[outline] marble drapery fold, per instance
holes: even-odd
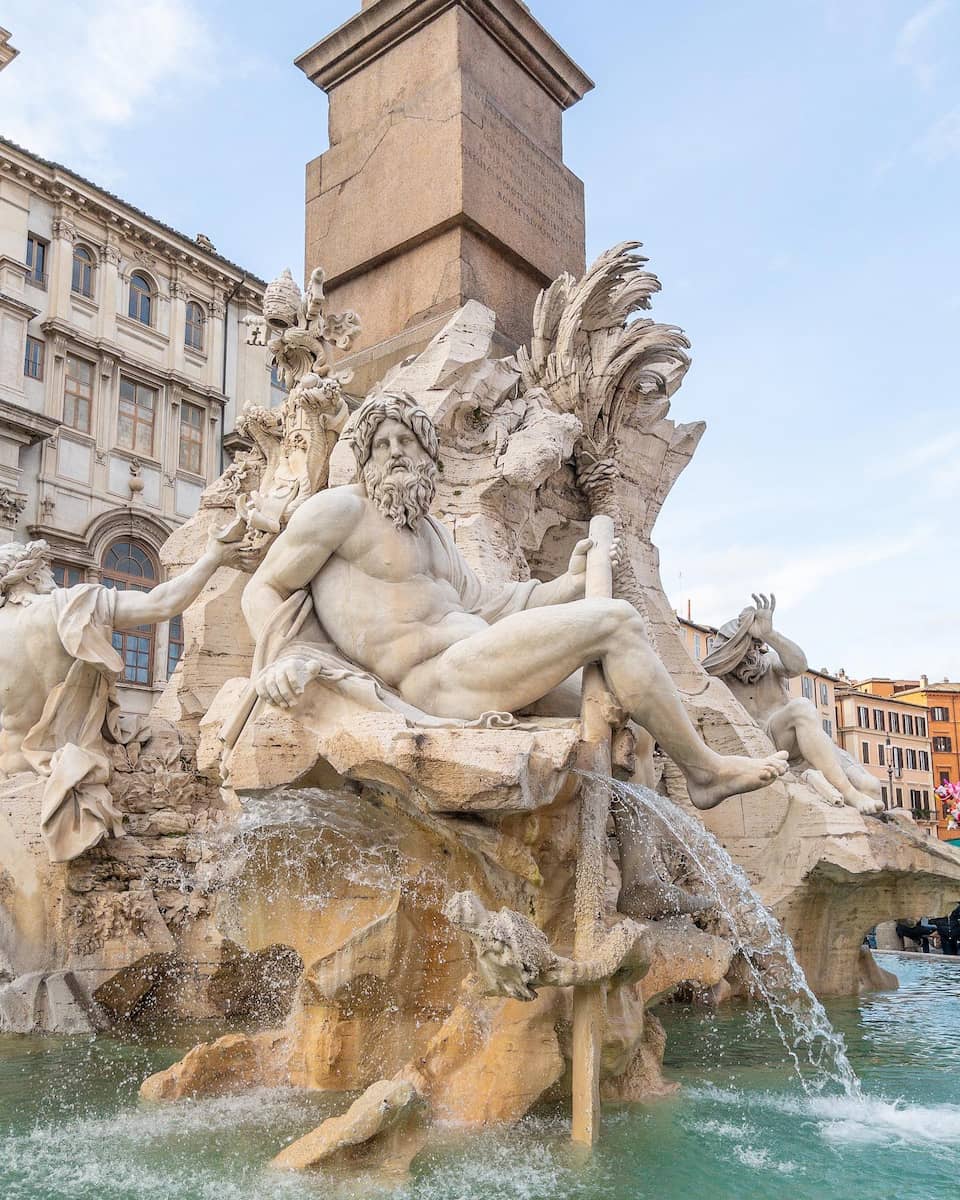
[[[23,740],[22,751],[33,768],[45,781],[42,800],[41,829],[52,862],[70,861],[108,836],[123,837],[122,814],[116,809],[107,786],[112,772],[105,739],[125,745],[140,731],[122,725],[114,689],[124,664],[112,643],[116,592],[99,584],[81,584],[53,592],[58,635],[64,647],[75,659],[65,679],[49,694],[40,719]]]

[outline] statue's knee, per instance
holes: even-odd
[[[600,606],[600,615],[605,631],[615,633],[627,630],[640,637],[645,637],[645,631],[642,620],[634,606],[627,601],[619,599],[611,599],[598,602]]]
[[[804,698],[794,698],[784,707],[784,711],[794,725],[811,725],[819,727],[819,720],[817,712],[812,703]]]

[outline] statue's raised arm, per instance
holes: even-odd
[[[803,776],[824,800],[837,804],[846,803],[865,813],[880,812],[883,806],[879,783],[834,742],[824,729],[817,708],[806,698],[791,696],[787,680],[808,671],[807,659],[800,647],[774,629],[772,621],[776,603],[774,595],[753,594],[754,603],[720,628],[713,648],[702,664],[707,672],[720,678],[778,748],[789,756],[790,767]]]

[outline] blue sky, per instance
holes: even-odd
[[[565,161],[586,182],[588,258],[620,239],[639,237],[665,287],[654,312],[692,337],[694,364],[672,407],[676,421],[706,419],[708,431],[656,526],[664,584],[675,606],[716,624],[735,614],[753,589],[777,591],[781,627],[804,646],[813,664],[849,672],[960,678],[960,431],[957,356],[960,305],[960,0],[744,0],[738,3],[532,0],[531,9],[598,84],[565,118]],[[208,233],[222,252],[264,277],[303,263],[303,163],[326,147],[326,99],[291,63],[295,56],[358,9],[359,0],[268,6],[248,0],[89,0],[82,6],[45,0],[5,0],[0,18],[22,55],[0,77],[0,132],[77,169],[177,228]]]

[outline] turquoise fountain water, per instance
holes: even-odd
[[[957,1195],[960,1160],[960,960],[895,958],[885,963],[901,977],[901,991],[820,1005],[806,987],[790,947],[719,845],[698,824],[658,796],[617,785],[616,801],[674,831],[694,867],[715,887],[723,921],[754,964],[758,989],[767,993],[771,1008],[733,1004],[718,1011],[667,1005],[658,1011],[668,1030],[667,1074],[684,1085],[677,1097],[651,1105],[606,1109],[603,1141],[587,1166],[571,1153],[566,1113],[543,1109],[513,1129],[465,1134],[442,1130],[414,1165],[411,1182],[386,1194],[394,1200],[675,1200],[699,1194],[715,1200],[847,1200],[946,1200]],[[153,1032],[150,1038],[0,1038],[0,1195],[6,1200],[269,1200],[280,1197],[331,1197],[338,1186],[325,1176],[279,1176],[264,1165],[278,1149],[344,1107],[343,1098],[276,1090],[223,1099],[150,1106],[136,1098],[143,1077],[171,1063],[211,1029],[206,1026]]]

